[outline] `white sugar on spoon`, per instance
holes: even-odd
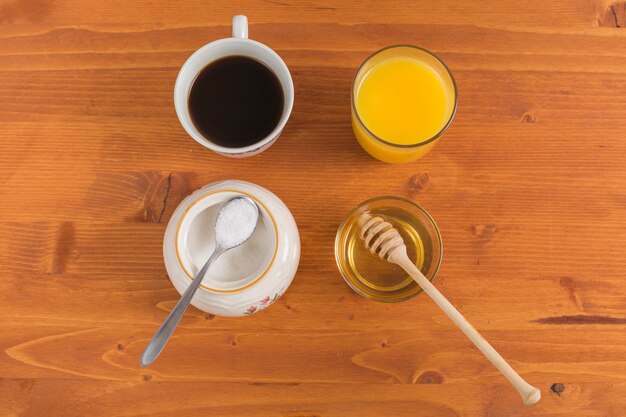
[[[250,237],[255,229],[258,222],[259,213],[256,204],[246,197],[237,197],[230,200],[222,206],[217,216],[215,228],[216,246],[224,248],[233,248],[242,244]]]

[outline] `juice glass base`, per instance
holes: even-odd
[[[371,156],[383,162],[395,164],[400,163],[405,163],[414,161],[422,157],[434,148],[439,138],[423,146],[411,148],[402,148],[379,141],[373,139],[368,131],[357,120],[353,112],[352,119],[352,125],[354,134],[361,147]]]

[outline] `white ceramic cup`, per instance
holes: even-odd
[[[218,40],[205,45],[193,53],[182,66],[177,77],[174,92],[174,100],[177,116],[184,129],[197,142],[219,154],[230,157],[245,157],[255,155],[270,147],[279,136],[287,122],[292,110],[294,99],[294,90],[292,78],[286,65],[277,53],[265,45],[256,41],[248,39],[248,24],[247,17],[243,15],[233,16],[232,37]],[[283,90],[284,98],[284,104],[281,117],[275,129],[266,137],[251,145],[238,148],[231,148],[218,145],[202,135],[193,125],[188,108],[188,99],[193,82],[201,70],[214,61],[227,56],[246,56],[261,62],[273,71],[279,80]]]

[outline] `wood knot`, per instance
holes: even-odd
[[[439,373],[435,371],[427,371],[421,374],[420,374],[416,381],[416,383],[421,384],[441,384],[443,381],[443,376]]]
[[[76,258],[78,252],[74,251],[75,241],[75,236],[76,234],[74,225],[70,222],[62,222],[58,229],[56,237],[54,250],[50,265],[46,272],[50,274],[61,274],[65,272],[69,262],[72,257]]]
[[[215,315],[210,313],[206,313],[204,317],[205,320],[212,320],[216,317]]]
[[[141,220],[151,223],[163,223],[167,221],[176,207],[187,193],[188,187],[186,176],[182,173],[170,173],[166,176],[152,171],[144,180],[143,187],[147,187],[145,192]]]
[[[237,338],[233,336],[230,340],[229,342],[231,346],[237,346],[239,342]]]
[[[416,174],[411,176],[408,180],[405,186],[406,192],[408,196],[412,198],[416,196],[422,192],[427,190],[429,187],[429,175],[426,173],[422,173],[420,174]]]
[[[380,343],[380,347],[382,348],[386,348],[389,347],[388,343],[385,341],[381,341]]]
[[[587,325],[591,324],[596,325],[619,325],[626,324],[626,318],[594,315],[582,315],[567,315],[546,317],[534,320],[532,321],[536,323],[555,325]]]
[[[564,276],[559,279],[559,284],[563,287],[570,289],[573,288],[574,284],[574,280],[570,277],[568,276]]]
[[[604,12],[598,19],[598,26],[603,27],[622,28],[626,27],[626,2],[622,1],[620,2],[616,2],[609,5]]]
[[[473,236],[480,240],[487,241],[493,238],[495,234],[500,230],[495,224],[487,224],[485,225],[471,225],[469,229]]]
[[[148,374],[144,374],[143,376],[142,374],[142,380],[146,382],[150,381],[152,380],[152,376]]]
[[[558,396],[561,396],[561,394],[564,390],[565,389],[564,384],[560,383],[553,383],[550,389],[551,391],[552,392]]]
[[[117,347],[116,345],[118,351],[123,351],[125,350],[125,346],[121,343],[119,343],[118,345],[117,343]]]
[[[526,112],[522,117],[522,123],[535,123],[536,119],[534,115],[532,113]]]
[[[143,220],[149,222],[159,223],[161,222],[167,206],[167,202],[171,189],[173,173],[171,173],[165,177],[160,177],[153,183],[151,183],[144,199]]]

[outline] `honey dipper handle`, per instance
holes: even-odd
[[[540,400],[541,394],[539,389],[527,383],[505,360],[479,333],[465,318],[438,290],[420,271],[407,256],[405,247],[401,246],[393,251],[389,256],[389,260],[403,268],[433,300],[438,306],[461,330],[472,342],[493,364],[508,380],[519,393],[525,405],[534,405]]]

